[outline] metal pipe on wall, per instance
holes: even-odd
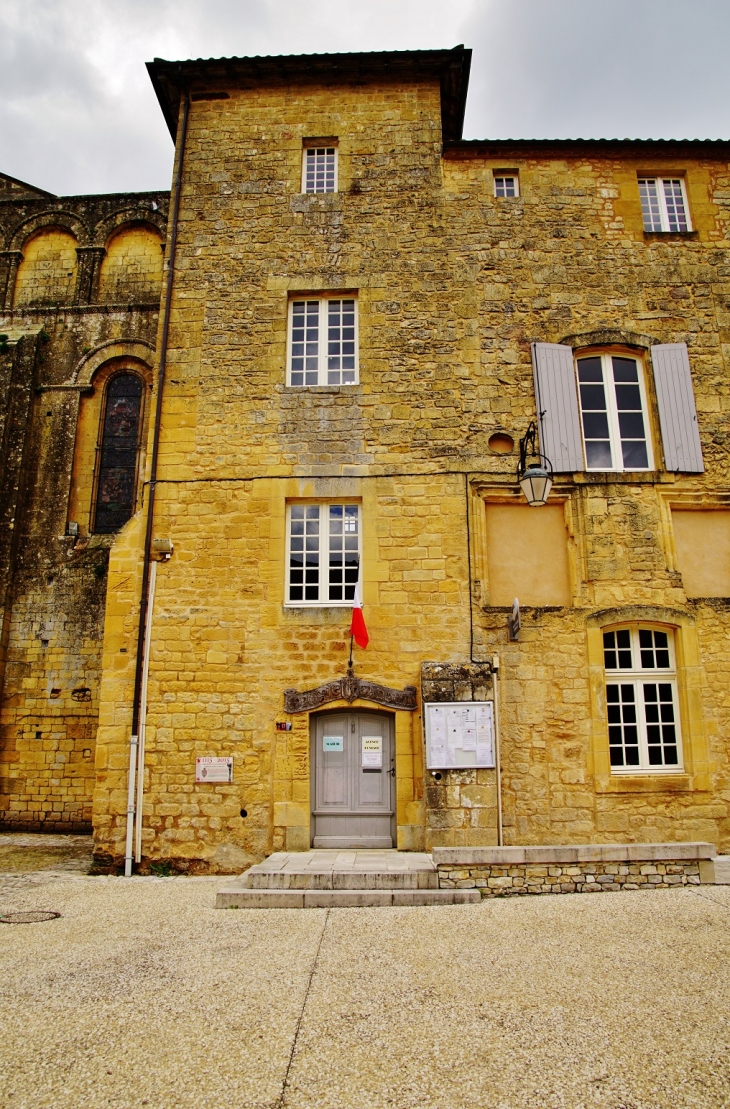
[[[135,780],[138,760],[139,726],[143,673],[144,644],[147,625],[147,613],[150,573],[152,533],[156,490],[163,393],[165,377],[174,271],[176,251],[182,177],[190,102],[189,90],[183,96],[179,138],[179,151],[173,189],[173,204],[163,319],[160,346],[160,353],[147,511],[136,659],[135,682],[130,743],[130,758],[125,855],[125,877],[132,876],[136,784]]]
[[[496,773],[497,808],[497,834],[498,846],[503,846],[503,821],[501,775],[500,726],[498,688],[500,665],[499,655],[495,654],[492,660],[492,671],[494,706],[495,761]]]
[[[136,808],[135,817],[135,838],[134,861],[138,864],[141,860],[144,786],[145,748],[147,696],[154,598],[158,562],[152,560],[150,570],[147,610],[143,651],[143,660],[140,705],[140,715],[138,731]]]

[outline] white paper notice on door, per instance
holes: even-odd
[[[325,736],[323,738],[323,752],[343,752],[343,736]]]
[[[424,709],[426,740],[427,769],[474,768],[490,768],[495,767],[493,701],[476,702],[426,703]]]
[[[361,764],[362,768],[378,769],[382,768],[383,749],[383,741],[382,736],[366,736],[362,735],[362,760]]]

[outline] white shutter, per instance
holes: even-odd
[[[532,343],[532,353],[536,400],[540,434],[540,450],[551,462],[555,472],[569,472],[582,471],[584,466],[581,431],[573,353],[571,348],[562,344]]]
[[[694,473],[702,473],[704,469],[689,361],[686,343],[654,345],[651,351],[663,446],[664,461],[667,470]]]

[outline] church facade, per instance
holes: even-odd
[[[456,50],[150,63],[150,75],[177,149],[172,194],[51,199],[8,179],[3,211],[5,311],[0,323],[6,390],[2,750],[3,828],[93,828],[100,864],[161,863],[189,871],[234,871],[278,849],[341,846],[401,847],[707,840],[727,851],[730,833],[728,649],[730,514],[728,463],[730,280],[730,144],[720,142],[462,140],[470,51]],[[547,503],[530,506],[517,479],[532,460],[553,473]],[[356,587],[362,597],[368,646],[351,645],[349,629]]]

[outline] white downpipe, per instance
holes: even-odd
[[[130,739],[130,751],[128,781],[127,816],[125,852],[125,867],[124,871],[125,877],[132,877],[134,816],[135,810],[135,779],[137,759],[138,735],[132,735]]]
[[[156,583],[157,561],[153,560],[150,566],[145,632],[143,650],[143,661],[140,697],[140,707],[138,731],[136,805],[135,820],[135,838],[134,859],[137,864],[141,861],[144,789],[145,745],[147,698],[154,597]]]
[[[499,655],[494,655],[492,667],[494,710],[495,754],[497,802],[497,830],[498,846],[503,846],[503,822],[502,799],[501,772],[500,731],[499,703],[498,694],[499,670]]]

